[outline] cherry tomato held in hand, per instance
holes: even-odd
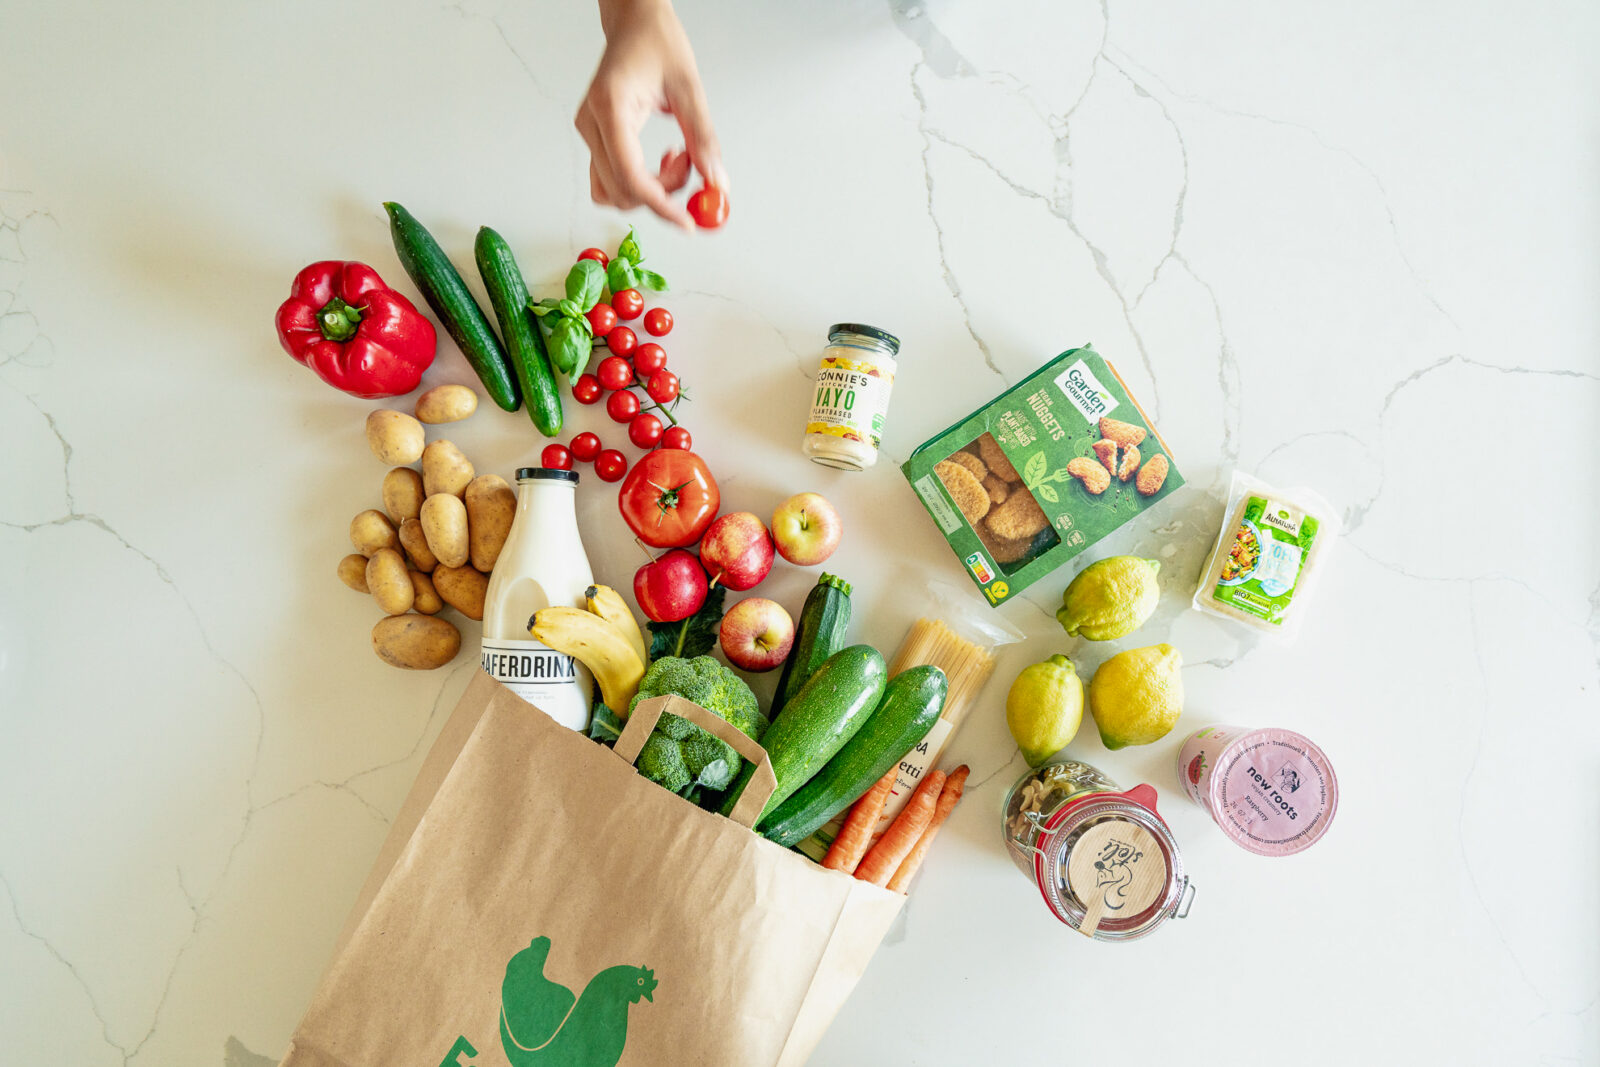
[[[585,316],[589,323],[595,337],[606,337],[617,324],[618,320],[615,310],[608,304],[602,302],[596,304]]]
[[[663,433],[661,420],[651,413],[640,413],[630,421],[628,431],[630,440],[637,448],[648,449],[655,447],[662,438]]]
[[[674,323],[672,314],[666,308],[656,307],[645,313],[643,324],[646,332],[653,336],[666,336],[671,330]]]
[[[630,321],[638,317],[643,309],[643,296],[635,289],[626,289],[614,293],[610,302],[621,321]]]
[[[570,451],[575,459],[585,462],[592,462],[600,452],[602,447],[600,438],[594,433],[586,431],[578,434],[571,440]]]
[[[591,247],[583,250],[577,257],[579,261],[587,259],[595,261],[603,268],[607,267],[609,262],[609,257],[602,249]]]
[[[634,381],[634,371],[626,359],[618,355],[613,355],[602,359],[596,370],[596,376],[603,389],[613,391],[624,389]]]
[[[638,346],[633,355],[634,368],[642,380],[648,380],[649,376],[663,368],[666,363],[666,352],[661,346],[652,342],[648,342]]]
[[[687,428],[679,425],[669,427],[663,431],[661,442],[661,448],[688,451],[692,449],[692,436]]]
[[[671,371],[663,369],[658,371],[651,376],[647,384],[646,390],[651,399],[662,405],[669,404],[679,396],[680,384],[678,376]]]
[[[599,453],[594,462],[594,469],[597,476],[606,482],[615,482],[621,479],[628,469],[627,461],[623,453],[615,449],[606,449]]]
[[[623,326],[618,326],[611,330],[606,337],[606,345],[610,352],[618,356],[625,357],[631,354],[637,347],[637,336],[631,328]]]
[[[729,214],[729,204],[725,193],[717,186],[709,185],[692,194],[686,208],[697,225],[702,228],[718,228],[725,222]]]
[[[541,454],[541,467],[548,469],[571,470],[573,465],[573,456],[567,447],[558,443],[553,443],[544,447]]]
[[[579,402],[586,405],[591,405],[597,402],[603,394],[604,390],[595,374],[585,373],[573,382],[572,389],[574,398]]]
[[[606,403],[606,410],[608,414],[616,423],[629,423],[640,411],[640,400],[634,393],[627,391],[616,391],[609,396]]]
[[[720,491],[705,462],[694,453],[682,450],[658,449],[641,457],[619,490],[618,506],[627,524],[646,544],[660,548],[692,545],[699,540],[716,515],[720,505]]]

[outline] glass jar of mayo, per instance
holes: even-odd
[[[828,347],[823,351],[802,447],[803,454],[820,464],[843,470],[860,471],[875,464],[896,371],[899,339],[883,330],[861,324],[843,323],[830,326]]]

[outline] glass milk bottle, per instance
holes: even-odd
[[[580,732],[588,728],[592,704],[592,678],[578,661],[531,638],[529,629],[533,614],[552,605],[583,607],[585,590],[594,582],[575,518],[576,471],[521,467],[517,472],[517,507],[507,540],[495,564],[485,598],[481,664],[487,673],[560,723]]]

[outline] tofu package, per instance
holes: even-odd
[[[1062,353],[1014,387],[919,446],[900,468],[968,573],[994,607],[1014,596],[1174,492],[1184,482],[1168,448],[1110,363],[1088,346]]]

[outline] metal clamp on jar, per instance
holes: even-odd
[[[1114,781],[1090,765],[1071,760],[1049,763],[1021,777],[1006,798],[1003,830],[1008,850],[1017,866],[1036,883],[1047,905],[1061,922],[1100,941],[1127,941],[1143,937],[1169,918],[1186,918],[1195,888],[1184,872],[1181,854],[1167,826],[1155,811],[1156,791],[1147,784],[1122,792]]]

